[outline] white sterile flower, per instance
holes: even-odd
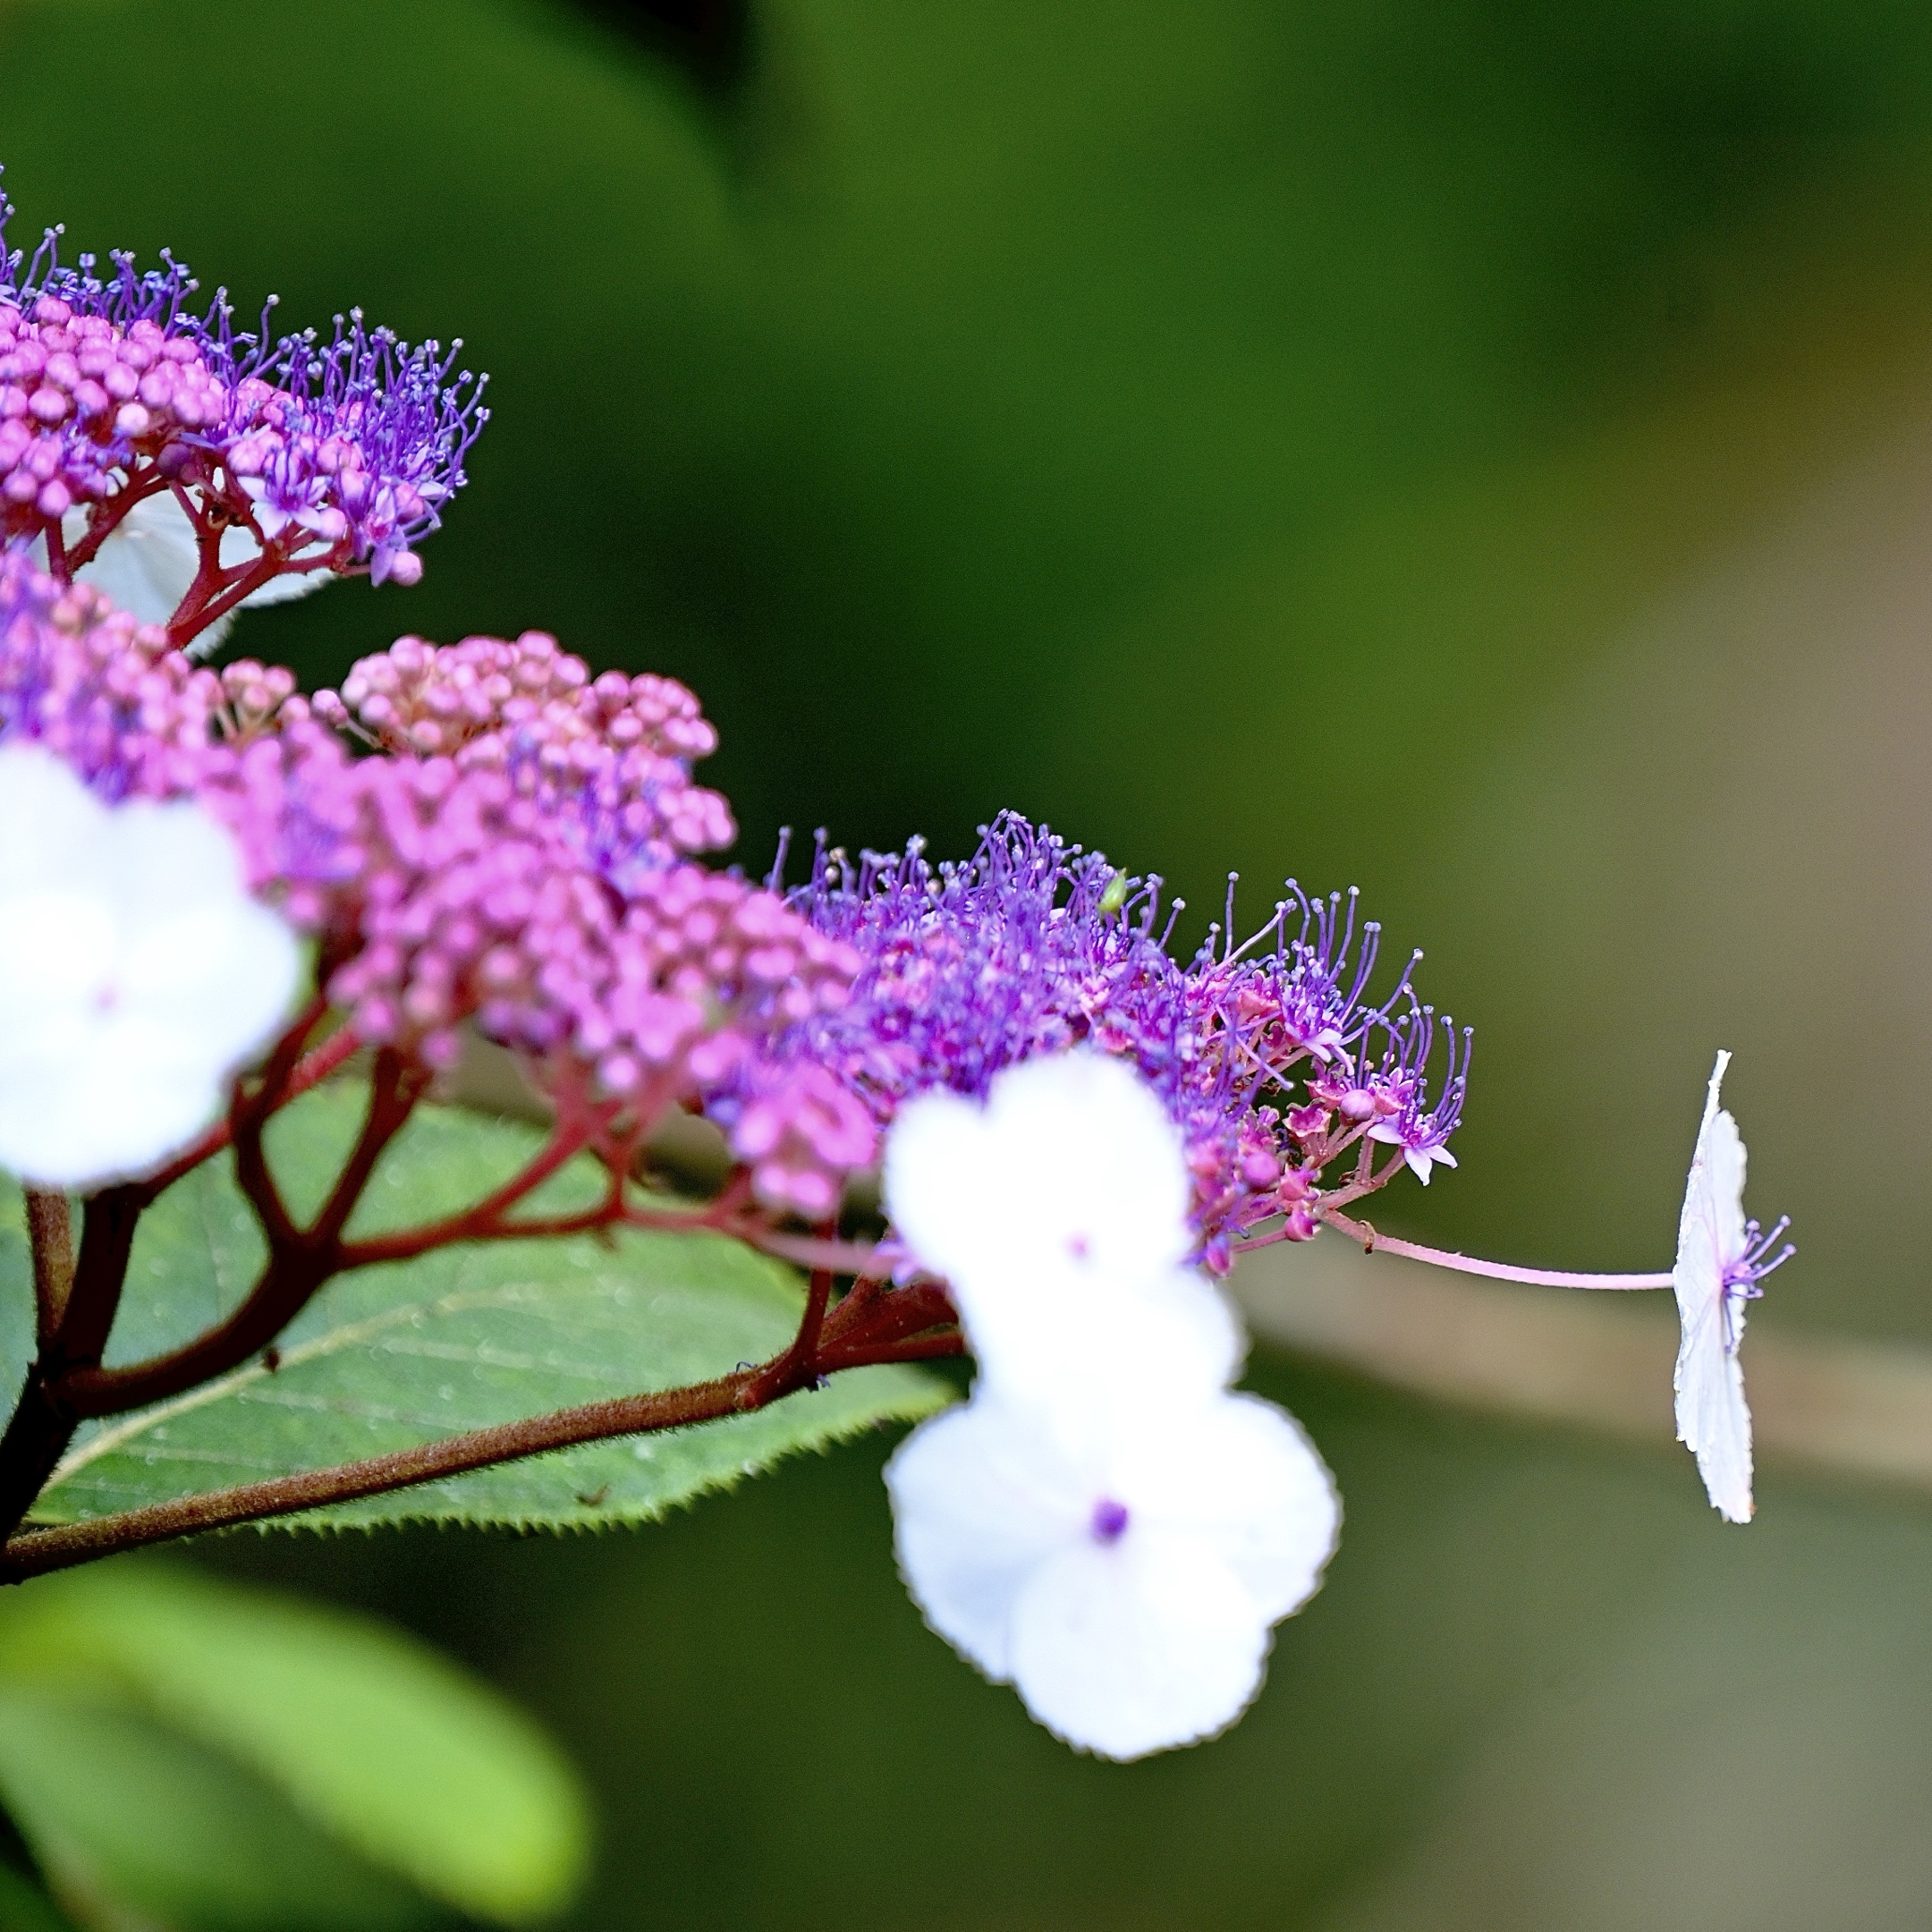
[[[301,952],[289,926],[244,891],[238,848],[227,832],[193,802],[102,804],[65,765],[35,745],[0,746],[0,1167],[47,1186],[85,1188],[149,1169],[189,1141],[219,1107],[225,1079],[275,1033],[296,989]]]
[[[163,491],[133,505],[77,576],[141,623],[165,625],[174,615],[199,571],[199,555],[193,523],[171,491]],[[242,602],[241,609],[254,608],[304,597],[333,579],[330,572],[277,576]],[[260,547],[245,526],[231,525],[221,537],[219,561],[225,569],[250,562],[260,555]],[[191,655],[206,657],[217,647],[233,621],[231,614],[197,636]],[[63,523],[64,538],[72,544],[86,534],[85,512],[71,512]]]
[[[1720,1086],[1731,1055],[1720,1051],[1713,1070],[1683,1202],[1673,1280],[1682,1322],[1682,1340],[1674,1377],[1678,1436],[1694,1453],[1711,1502],[1728,1521],[1745,1523],[1753,1515],[1751,1425],[1738,1353],[1745,1326],[1745,1304],[1759,1293],[1757,1283],[1792,1252],[1789,1245],[1767,1260],[1787,1224],[1782,1221],[1767,1235],[1742,1213],[1747,1155],[1733,1117],[1719,1106]]]
[[[1011,1395],[1048,1397],[1069,1372],[1106,1376],[1123,1385],[1218,1390],[1237,1370],[1245,1347],[1238,1320],[1216,1288],[1182,1263],[1194,1240],[1187,1217],[1191,1191],[1179,1134],[1156,1095],[1130,1065],[1085,1049],[1026,1061],[995,1078],[985,1106],[944,1091],[923,1095],[902,1110],[886,1138],[884,1188],[893,1225],[918,1261],[948,1282],[984,1378]]]
[[[1335,1545],[1340,1508],[1327,1471],[1295,1423],[1275,1406],[1247,1395],[1216,1394],[1137,1411],[1113,1400],[1087,1403],[1069,1391],[1054,1408],[1006,1400],[983,1387],[970,1403],[926,1422],[897,1450],[887,1469],[901,1573],[930,1626],[996,1682],[1013,1682],[1032,1716],[1072,1745],[1125,1760],[1207,1738],[1233,1724],[1260,1688],[1273,1625],[1308,1599]]]

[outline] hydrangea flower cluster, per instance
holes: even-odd
[[[1208,1736],[1232,1724],[1259,1689],[1273,1625],[1308,1599],[1335,1546],[1340,1510],[1328,1472],[1292,1418],[1273,1404],[1228,1390],[1246,1349],[1233,1310],[1205,1277],[1187,1267],[1192,1186],[1180,1133],[1158,1096],[1122,1060],[1080,1047],[1013,1065],[991,1080],[985,1106],[938,1090],[910,1103],[886,1140],[886,1203],[916,1258],[950,1281],[979,1370],[970,1402],[922,1425],[897,1451],[887,1471],[902,1572],[931,1626],[995,1682],[1013,1682],[1032,1715],[1066,1741],[1106,1758],[1129,1759]]]
[[[985,830],[977,855],[965,864],[932,863],[917,840],[901,855],[864,854],[855,865],[819,840],[809,880],[789,897],[817,929],[852,947],[863,962],[852,998],[835,1012],[813,1017],[749,1062],[710,1106],[727,1123],[768,1102],[759,1085],[797,1063],[819,1068],[856,1107],[816,1106],[827,1131],[796,1129],[800,1155],[835,1168],[862,1146],[862,1120],[883,1131],[908,1100],[934,1089],[982,1099],[1005,1067],[1085,1043],[1124,1058],[1150,1085],[1183,1135],[1199,1253],[1215,1273],[1226,1273],[1241,1236],[1272,1218],[1285,1239],[1311,1237],[1330,1166],[1354,1156],[1342,1194],[1352,1200],[1390,1177],[1371,1164],[1372,1144],[1391,1146],[1426,1182],[1461,1114],[1468,1046],[1410,992],[1411,964],[1377,1002],[1368,999],[1379,936],[1375,923],[1358,924],[1354,898],[1311,901],[1293,885],[1265,928],[1239,948],[1216,938],[1186,967],[1170,954],[1172,916],[1160,926],[1159,880],[1131,880],[1090,853],[1010,813]],[[1439,1033],[1447,1044],[1437,1089],[1428,1075]]]
[[[89,585],[64,585],[34,567],[27,552],[18,545],[0,555],[0,740],[33,740],[64,760],[103,798],[165,798],[189,793],[199,782],[216,741],[223,680],[172,648],[159,626],[140,623]]]
[[[562,1099],[614,1101],[650,1121],[704,1082],[724,1081],[761,1036],[815,1017],[842,1002],[858,960],[764,890],[689,862],[684,853],[717,837],[724,807],[691,783],[688,747],[715,741],[691,694],[662,679],[589,678],[584,665],[546,640],[471,640],[447,652],[406,639],[391,658],[360,665],[352,684],[366,716],[385,683],[412,690],[382,755],[357,758],[331,721],[349,721],[348,701],[331,692],[306,701],[287,674],[246,662],[205,670],[83,586],[61,586],[16,550],[0,560],[0,738],[39,741],[71,764],[103,797],[195,798],[236,836],[251,889],[320,943],[322,989],[366,1043],[394,1046],[432,1067],[450,1063],[462,1021],[526,1055],[538,1079]],[[508,659],[545,667],[547,699],[498,692],[489,716],[470,714],[451,750],[419,751],[435,692],[472,691],[477,663]],[[775,1148],[760,1182],[775,1204],[824,1209],[819,1195],[802,1202]]]
[[[326,343],[310,332],[269,340],[267,328],[237,334],[225,296],[199,315],[190,305],[197,285],[179,262],[141,273],[121,253],[101,275],[92,256],[63,267],[53,230],[30,259],[4,247],[5,205],[0,202],[0,540],[30,542],[56,577],[96,576],[141,618],[165,623],[177,645],[218,628],[242,605],[295,593],[350,572],[412,584],[422,572],[416,548],[463,479],[462,459],[487,417],[474,380],[433,342],[413,348],[352,314]]]

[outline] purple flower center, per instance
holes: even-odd
[[[1115,1544],[1127,1530],[1131,1514],[1125,1505],[1111,1498],[1104,1497],[1095,1504],[1090,1521],[1090,1530],[1096,1540],[1105,1545]]]

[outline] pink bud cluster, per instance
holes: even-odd
[[[204,772],[223,703],[222,680],[170,648],[159,627],[140,625],[86,585],[64,586],[35,568],[17,547],[0,555],[0,738],[19,735],[41,741],[107,797],[163,797],[193,789]]]
[[[124,329],[101,315],[79,314],[58,296],[43,292],[26,309],[0,300],[0,536],[34,535],[60,521],[72,508],[100,503],[121,487],[130,468],[143,458],[157,457],[182,434],[214,429],[228,412],[228,393],[193,341],[168,334],[154,318],[137,318]]]
[[[724,1129],[733,1157],[750,1167],[757,1194],[767,1203],[818,1222],[836,1211],[847,1176],[877,1162],[879,1135],[870,1110],[830,1070],[807,1060],[775,1060],[756,1053],[746,1057],[726,1087],[710,1091],[708,1111]]]
[[[317,693],[317,714],[341,728],[356,728],[393,753],[451,756],[462,769],[504,772],[520,793],[543,801],[589,860],[622,886],[680,856],[723,849],[737,832],[724,798],[692,781],[690,764],[716,749],[716,734],[691,691],[669,678],[611,671],[594,678],[583,660],[564,651],[546,633],[527,631],[513,641],[477,636],[441,648],[412,636],[353,666],[341,691]]]
[[[623,894],[576,852],[547,801],[519,789],[509,771],[444,755],[356,758],[297,699],[281,707],[291,721],[235,752],[202,789],[241,836],[260,889],[323,941],[327,994],[363,1039],[397,1046],[434,1066],[454,1059],[462,1021],[525,1055],[537,1079],[561,1098],[617,1098],[647,1121],[739,1066],[769,1031],[840,1004],[856,965],[846,948],[819,936],[770,893],[684,861],[640,874]]]

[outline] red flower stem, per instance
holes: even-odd
[[[623,1213],[620,1198],[578,1214],[519,1223],[504,1221],[504,1215],[582,1149],[591,1138],[592,1123],[584,1121],[567,1128],[561,1123],[545,1147],[517,1175],[474,1206],[438,1222],[341,1246],[339,1264],[343,1270],[385,1261],[409,1259],[453,1241],[555,1235],[582,1232],[610,1224]]]
[[[66,582],[94,559],[101,547],[135,505],[167,487],[167,479],[151,465],[146,471],[137,471],[121,489],[92,508],[86,531],[72,548],[64,550],[54,573]],[[50,542],[50,562],[53,558],[53,547]]]
[[[821,1374],[830,1374],[858,1367],[957,1358],[966,1353],[964,1337],[957,1329],[946,1332],[926,1333],[904,1340],[866,1347],[857,1346],[828,1352],[820,1357],[818,1365]]]
[[[72,585],[76,566],[68,555],[60,520],[55,519],[45,527],[43,536],[48,561],[48,573],[62,584]]]
[[[386,1046],[377,1051],[372,1073],[369,1101],[362,1130],[331,1191],[329,1199],[302,1237],[304,1244],[326,1250],[339,1268],[342,1233],[383,1152],[403,1126],[428,1084],[426,1070],[410,1067],[395,1049]]]
[[[226,1318],[178,1349],[138,1363],[106,1369],[93,1360],[55,1378],[52,1390],[64,1411],[81,1419],[122,1413],[174,1396],[233,1368],[272,1342],[326,1281],[343,1268],[341,1233],[382,1153],[410,1116],[424,1082],[392,1048],[377,1053],[364,1126],[321,1212],[307,1230],[292,1224],[276,1191],[260,1142],[260,1120],[244,1119],[237,1131],[237,1174],[269,1237],[270,1258],[250,1293]]]
[[[1452,1270],[1526,1284],[1575,1289],[1623,1291],[1648,1290],[1672,1286],[1673,1275],[1669,1271],[1638,1274],[1597,1274],[1528,1268],[1487,1260],[1379,1234],[1369,1224],[1326,1208],[1322,1216],[1323,1223],[1360,1243],[1367,1253],[1385,1252]],[[1242,1247],[1267,1245],[1258,1241]]]
[[[61,1398],[58,1385],[74,1368],[98,1364],[117,1311],[137,1221],[144,1205],[137,1187],[123,1185],[102,1189],[84,1204],[80,1250],[55,1331],[30,1364],[0,1444],[0,1535],[10,1533],[24,1516],[70,1443],[80,1419]]]
[[[364,1044],[349,1028],[343,1027],[296,1064],[282,1084],[274,1106],[278,1108],[297,1098],[342,1067]],[[233,1143],[233,1115],[226,1115],[169,1165],[140,1183],[151,1200],[157,1198],[177,1180]],[[300,1023],[300,1037],[305,1038],[314,1025],[313,1020]]]

